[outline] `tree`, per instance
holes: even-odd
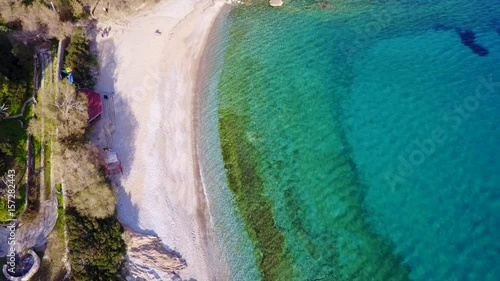
[[[89,39],[82,30],[79,31],[74,33],[71,37],[71,41],[66,50],[65,68],[71,69],[75,82],[79,84],[81,88],[82,87],[92,88],[94,82],[94,78],[92,74],[93,69],[96,65],[96,59],[91,55],[89,45]]]
[[[119,275],[120,270],[123,264],[126,247],[121,235],[123,233],[123,229],[115,216],[100,219],[84,216],[75,209],[70,207],[66,211],[71,265],[72,269],[72,280],[107,281],[122,280]]]
[[[91,186],[100,184],[105,181],[99,171],[98,154],[98,150],[93,144],[88,143],[86,144],[77,145],[70,148],[63,146],[60,152],[59,158],[57,162],[62,164],[60,168],[67,188],[67,194],[71,197]]]
[[[0,31],[0,105],[4,104],[9,107],[9,111],[5,110],[2,112],[4,113],[3,118],[7,114],[11,115],[19,113],[25,100],[30,93],[31,86],[31,75],[33,63],[31,48],[22,44],[16,44],[12,45],[8,37]]]
[[[0,142],[0,171],[2,175],[6,172],[11,164],[10,162],[12,161],[15,147],[9,142],[4,141]]]
[[[116,202],[116,198],[114,193],[106,182],[102,170],[99,169],[98,154],[98,148],[88,142],[87,144],[79,145],[68,148],[62,147],[61,158],[56,161],[62,164],[61,169],[65,182],[67,192],[69,199],[69,205],[75,207],[81,214],[86,216],[102,218],[110,216],[114,214],[114,207]]]
[[[87,113],[88,103],[86,95],[76,93],[74,88],[68,81],[64,81],[58,84],[58,91],[53,104],[57,108],[58,114],[58,122],[59,136],[64,140],[77,140],[82,138],[88,125],[88,111]]]
[[[77,94],[75,88],[67,81],[63,81],[55,87],[47,87],[39,91],[38,105],[35,108],[35,114],[37,118],[30,119],[29,132],[37,136],[41,129],[40,119],[43,115],[46,121],[44,125],[57,127],[58,133],[58,140],[63,143],[68,144],[82,142],[85,138],[84,134],[88,124],[87,98],[85,94]],[[51,131],[56,130],[53,127]]]
[[[73,26],[71,22],[61,20],[60,14],[52,9],[50,3],[44,3],[37,1],[30,1],[33,3],[28,3],[28,1],[20,1],[0,0],[0,18],[3,18],[7,22],[13,23],[14,22],[20,22],[23,31],[32,32],[32,36],[35,36],[39,34],[43,34],[49,37],[55,37],[61,39],[71,34]]]
[[[91,217],[102,218],[108,217],[114,214],[115,209],[116,199],[114,192],[110,189],[107,183],[101,181],[101,183],[89,186],[85,189],[79,192],[71,198],[71,205],[78,209],[79,212],[83,215]]]
[[[18,47],[21,52],[14,52],[14,48],[15,48],[6,34],[0,32],[0,75],[7,77],[7,79],[13,82],[17,82],[26,79],[30,72],[32,67],[32,58],[25,58],[25,51],[22,47]],[[23,60],[21,62],[19,57]]]

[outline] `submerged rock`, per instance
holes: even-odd
[[[269,2],[271,6],[276,7],[282,6],[283,5],[283,1],[281,0],[270,0]]]
[[[326,9],[331,8],[332,4],[331,6],[331,3],[324,1],[319,2],[317,3],[318,7],[323,8],[321,9]]]

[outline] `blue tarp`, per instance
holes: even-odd
[[[73,77],[71,73],[69,73],[67,77],[71,85],[72,84],[74,83]]]

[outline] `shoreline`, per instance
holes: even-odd
[[[92,140],[100,147],[112,146],[117,152],[124,167],[124,173],[117,182],[118,217],[123,224],[138,232],[158,236],[168,250],[179,253],[187,262],[188,268],[179,272],[182,279],[211,280],[226,280],[229,275],[228,268],[215,242],[210,216],[209,203],[202,182],[197,152],[197,104],[199,84],[199,73],[202,69],[203,57],[216,19],[227,5],[222,1],[203,0],[182,2],[172,0],[158,3],[155,8],[133,16],[124,24],[111,21],[99,23],[100,28],[108,26],[112,29],[110,37],[97,36],[97,47],[101,73],[95,90],[103,94],[108,94],[109,100],[103,100],[105,111],[116,113],[117,118],[106,112],[96,126],[98,132]],[[153,34],[155,29],[161,30],[161,37]],[[158,271],[158,278],[169,278]]]
[[[219,10],[218,14],[213,21],[205,38],[200,57],[192,74],[195,79],[193,90],[194,97],[192,106],[193,108],[192,120],[193,124],[193,143],[195,151],[193,155],[196,174],[197,185],[200,189],[203,195],[204,207],[202,211],[199,215],[200,222],[206,225],[210,225],[206,232],[210,238],[205,242],[214,244],[213,247],[208,247],[216,250],[218,258],[222,258],[226,267],[226,275],[219,280],[230,280],[231,273],[229,267],[228,260],[218,242],[214,227],[214,222],[211,213],[210,201],[207,189],[203,180],[202,164],[201,159],[202,152],[201,147],[202,143],[201,118],[203,118],[201,110],[202,97],[203,93],[203,88],[207,86],[208,80],[207,75],[211,66],[209,55],[211,46],[213,41],[219,39],[217,34],[224,18],[228,16],[233,7],[231,4],[226,4]]]

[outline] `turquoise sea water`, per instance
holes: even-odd
[[[491,0],[461,1],[331,1],[331,6],[321,10],[314,1],[287,1],[283,8],[273,9],[263,5],[238,7],[229,14],[219,35],[221,44],[213,47],[211,58],[214,76],[210,78],[201,104],[203,140],[202,144],[203,178],[209,194],[217,232],[235,280],[500,280],[500,148],[500,82],[500,37],[500,2]]]

